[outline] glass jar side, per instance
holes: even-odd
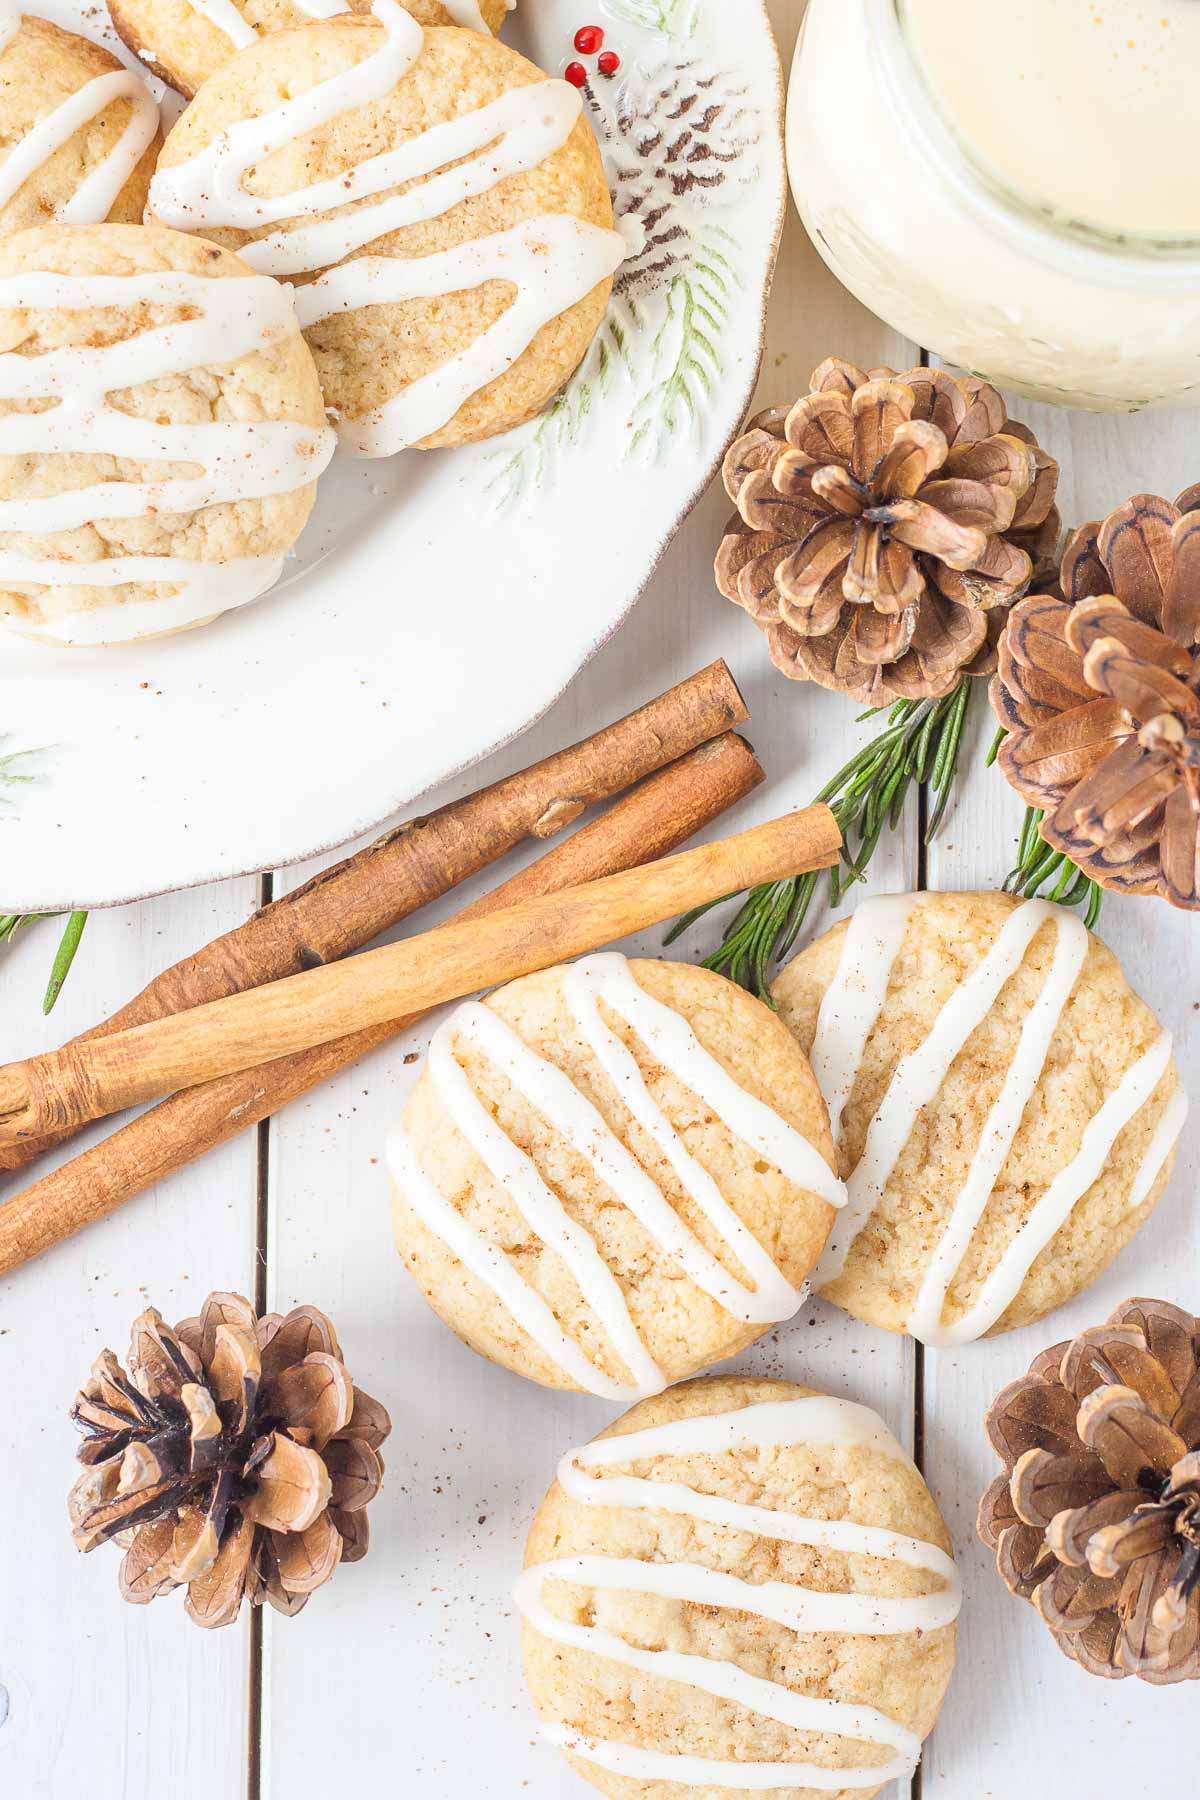
[[[1200,260],[1154,260],[1072,240],[1051,225],[1004,205],[952,145],[942,121],[931,118],[919,75],[910,60],[893,0],[810,0],[793,66],[788,105],[789,163],[795,200],[818,249],[845,286],[896,329],[947,360],[1038,398],[1099,410],[1133,410],[1163,400],[1200,399]]]

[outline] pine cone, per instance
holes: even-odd
[[[943,696],[964,673],[991,674],[1003,612],[1054,563],[1061,526],[1055,503],[1059,469],[1024,426],[1008,419],[1002,398],[991,386],[928,369],[865,372],[832,358],[813,372],[811,391],[792,407],[760,414],[727,453],[723,479],[738,508],[716,559],[717,586],[766,632],[773,661],[787,675],[846,692],[865,704]]]
[[[1062,599],[1027,599],[1011,613],[1002,644],[991,704],[1008,734],[998,758],[1009,781],[1028,803],[1047,812],[1040,834],[1102,886],[1133,894],[1159,894],[1181,909],[1200,910],[1200,570],[1200,485],[1185,492],[1174,506],[1157,496],[1137,495],[1100,524],[1084,525],[1070,541],[1062,565]]]
[[[383,1466],[377,1450],[392,1428],[385,1409],[350,1382],[330,1320],[311,1306],[262,1317],[239,1295],[216,1293],[207,1298],[201,1314],[172,1330],[152,1308],[132,1325],[128,1376],[111,1351],[102,1352],[72,1409],[72,1419],[86,1435],[77,1455],[87,1466],[68,1496],[75,1545],[84,1553],[111,1539],[127,1549],[119,1579],[123,1598],[139,1605],[187,1583],[186,1612],[202,1627],[230,1625],[245,1599],[292,1616],[337,1567],[367,1555],[367,1506],[381,1485]]]
[[[1200,1321],[1163,1301],[1130,1300],[1106,1324],[1047,1350],[1033,1362],[1028,1375],[999,1394],[987,1417],[988,1436],[1007,1467],[980,1502],[978,1529],[1010,1591],[1033,1602],[1062,1650],[1092,1674],[1119,1680],[1131,1674],[1158,1685],[1200,1678]]]

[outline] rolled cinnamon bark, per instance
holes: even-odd
[[[80,1125],[116,1110],[273,1060],[527,974],[584,953],[732,893],[834,865],[842,845],[841,832],[829,807],[821,805],[790,814],[737,836],[555,894],[522,901],[478,921],[462,921],[164,1019],[0,1069],[0,1142]]]
[[[611,798],[748,718],[746,707],[726,664],[719,660],[592,737],[423,818],[413,819],[254,915],[247,922],[163,972],[121,1010],[71,1042],[78,1044],[165,1017],[343,958],[491,864],[526,838],[548,839],[575,822],[589,805]],[[0,1145],[0,1171],[17,1170],[72,1133],[68,1127],[35,1139]]]
[[[0,1206],[0,1275],[12,1271],[214,1148],[228,1142],[417,1023],[416,1014],[174,1095]],[[758,786],[764,775],[749,744],[732,733],[691,753],[613,804],[603,815],[458,915],[462,920],[479,918],[521,900],[578,885],[668,854]]]

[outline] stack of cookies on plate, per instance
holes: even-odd
[[[861,1406],[774,1381],[700,1374],[799,1310],[809,1286],[859,1318],[935,1345],[960,1345],[1037,1320],[1094,1280],[1143,1223],[1165,1188],[1187,1109],[1168,1035],[1128,986],[1114,957],[1068,910],[996,894],[924,894],[871,900],[793,960],[775,986],[776,1012],[705,969],[604,955],[526,978],[456,1010],[439,1029],[388,1149],[398,1249],[432,1308],[480,1355],[550,1388],[579,1389],[634,1408],[590,1445],[566,1455],[531,1533],[516,1596],[524,1624],[526,1674],[548,1738],[595,1787],[619,1800],[658,1800],[673,1792],[867,1795],[914,1768],[950,1680],[960,1591],[945,1526],[920,1474],[879,1418]]]
[[[386,457],[408,448],[454,448],[510,430],[543,409],[579,364],[601,323],[626,243],[618,232],[597,144],[577,89],[544,73],[492,35],[507,10],[503,0],[377,0],[367,5],[122,0],[111,12],[123,42],[190,103],[165,135],[148,85],[101,46],[10,8],[0,24],[0,127],[9,145],[0,178],[0,624],[50,645],[103,646],[189,629],[257,598],[277,581],[338,442],[354,457]]]

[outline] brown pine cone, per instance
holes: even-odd
[[[1033,1602],[1063,1652],[1093,1674],[1116,1680],[1132,1674],[1156,1685],[1200,1678],[1200,1320],[1163,1301],[1130,1300],[1106,1324],[1046,1351],[1034,1361],[1027,1376],[1001,1391],[986,1418],[988,1436],[1007,1468],[982,1497],[978,1534],[996,1552],[999,1572],[1012,1592]]]
[[[342,1562],[359,1561],[368,1550],[367,1506],[381,1486],[383,1466],[377,1450],[392,1428],[386,1410],[351,1382],[330,1320],[311,1306],[258,1318],[248,1302],[236,1294],[210,1294],[200,1314],[172,1330],[152,1308],[133,1324],[127,1374],[111,1351],[102,1352],[71,1413],[86,1437],[77,1455],[87,1466],[68,1496],[75,1545],[85,1553],[112,1539],[126,1549],[119,1582],[124,1599],[142,1604],[186,1583],[186,1611],[201,1627],[220,1627],[237,1618],[243,1599],[293,1615]]]
[[[991,386],[928,369],[864,371],[832,358],[813,373],[811,391],[790,408],[773,409],[754,419],[726,456],[723,479],[738,509],[717,555],[717,586],[766,632],[773,662],[790,678],[812,680],[870,705],[946,695],[965,672],[990,675],[1004,611],[1055,564],[1061,525],[1055,502],[1059,470],[1025,426],[1008,419],[1003,399]]]
[[[1041,836],[1102,886],[1133,894],[1159,894],[1181,909],[1200,910],[1200,573],[1200,485],[1185,492],[1175,505],[1157,496],[1137,495],[1101,523],[1085,525],[1071,538],[1062,565],[1062,598],[1024,600],[1009,617],[992,692],[993,708],[1008,734],[998,757],[1008,780],[1027,802],[1046,811]]]

